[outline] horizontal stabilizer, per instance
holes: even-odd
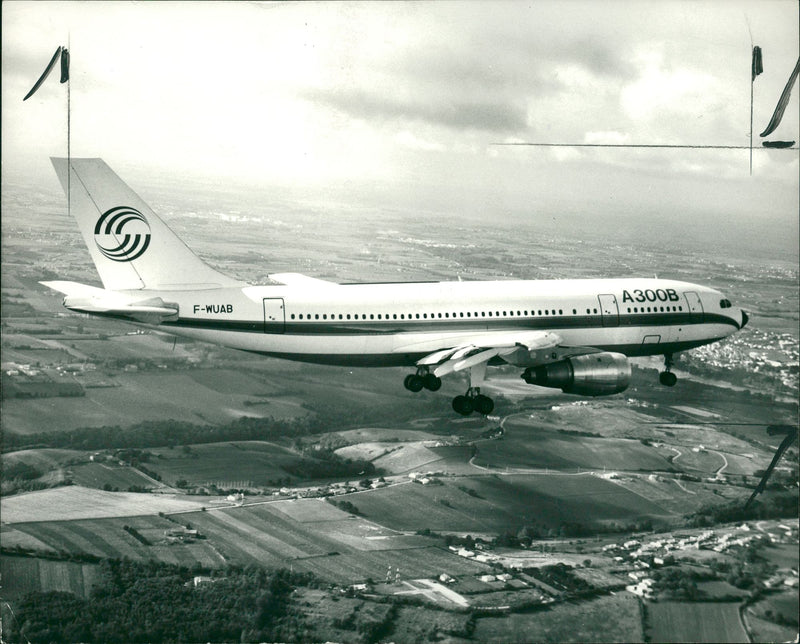
[[[87,285],[66,281],[41,282],[41,284],[65,294],[64,305],[68,309],[79,312],[116,317],[150,323],[154,323],[177,318],[178,310],[177,304],[167,303],[158,297],[152,298],[145,298],[118,293]]]

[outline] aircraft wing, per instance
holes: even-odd
[[[494,358],[506,359],[521,351],[529,354],[556,348],[561,344],[562,339],[558,334],[546,331],[530,331],[528,332],[500,333],[487,333],[461,339],[458,345],[430,353],[417,362],[418,366],[433,367],[432,372],[438,377],[485,363]]]

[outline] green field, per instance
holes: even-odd
[[[749,638],[740,621],[738,603],[715,603],[656,602],[647,604],[647,619],[651,642],[674,644],[684,642],[748,642]]]
[[[798,560],[800,560],[800,554],[796,545],[790,544],[767,544],[767,546],[761,549],[759,554],[775,565],[780,568],[791,568],[798,569]],[[797,524],[795,519],[794,524],[796,529]]]
[[[296,480],[297,476],[289,473],[289,469],[302,474],[314,460],[288,448],[273,443],[260,441],[242,441],[236,442],[197,444],[187,448],[158,448],[149,450],[155,457],[147,463],[146,467],[160,475],[165,482],[172,484],[183,478],[191,485],[205,485],[213,483],[221,487],[239,487],[235,485],[226,485],[226,482],[249,482],[245,487],[279,485],[276,480],[289,478]]]
[[[580,602],[559,604],[549,609],[497,617],[480,617],[476,621],[473,639],[479,642],[525,643],[530,642],[544,643],[549,642],[644,642],[640,607],[638,599],[627,593]]]
[[[0,459],[4,472],[8,468],[19,463],[24,463],[43,473],[60,468],[67,464],[88,460],[85,453],[78,450],[58,449],[33,449],[31,450],[21,450],[0,455]]]
[[[124,491],[133,486],[150,489],[161,486],[134,468],[100,463],[85,463],[78,465],[74,465],[70,467],[71,478],[76,485],[93,488],[102,489],[106,486]]]
[[[455,531],[500,533],[510,530],[515,533],[525,525],[537,524],[557,527],[563,522],[583,522],[632,519],[644,515],[666,515],[661,507],[608,481],[589,475],[543,474],[539,475],[491,475],[443,479],[444,485],[408,484],[384,488],[348,496],[349,500],[369,518],[395,529],[415,530],[428,528],[435,531]],[[458,487],[474,490],[474,495]]]
[[[237,393],[219,392],[220,385],[207,386],[197,380],[226,380],[231,372],[224,370],[203,370],[202,374],[191,371],[171,371],[116,374],[112,380],[119,386],[86,389],[85,396],[79,398],[9,399],[3,402],[3,430],[22,434],[97,426],[126,426],[148,420],[165,420],[172,419],[202,424],[217,424],[229,422],[243,416],[288,418],[306,415],[297,396],[262,398],[268,391],[257,381],[250,381],[249,387]]]
[[[110,492],[73,485],[0,498],[3,522],[9,524],[94,518],[144,515],[198,509],[202,506],[202,499],[196,498],[178,497],[174,495],[119,492]]]
[[[443,572],[453,575],[478,574],[487,570],[489,566],[456,556],[446,549],[433,546],[430,538],[402,534],[339,510],[318,498],[176,514],[166,517],[151,515],[114,518],[18,523],[14,525],[13,535],[27,535],[28,539],[15,536],[13,542],[35,549],[37,543],[58,552],[90,555],[103,558],[151,559],[188,566],[197,563],[206,568],[216,568],[228,563],[285,567],[312,572],[324,579],[340,583],[356,583],[370,578],[383,579],[389,566],[400,569],[403,578],[436,577]],[[181,524],[199,530],[203,538],[185,543],[175,543],[167,537],[167,531]],[[144,544],[123,528],[127,525],[135,529],[149,544]]]
[[[0,573],[3,582],[2,597],[7,600],[19,599],[28,593],[40,591],[44,592],[53,591],[70,592],[87,598],[92,588],[97,581],[97,565],[5,555],[0,557]]]
[[[381,470],[391,474],[398,474],[420,469],[421,470],[438,469],[442,456],[434,450],[416,443],[404,445],[374,460],[373,464]]]
[[[403,535],[340,511],[316,499],[295,502],[288,512],[285,502],[263,504],[223,510],[179,515],[181,521],[187,521],[200,530],[227,560],[244,565],[251,563],[276,566],[290,565],[296,570],[306,570],[332,581],[352,583],[371,577],[376,580],[383,578],[389,565],[400,569],[404,577],[438,576],[442,571],[453,575],[474,573],[486,570],[487,566],[458,557],[446,550],[430,546],[431,540],[422,537]],[[311,520],[309,513],[317,506],[321,509],[318,520]],[[298,511],[297,504],[309,506]]]
[[[612,438],[599,438],[565,434],[531,427],[523,427],[515,423],[513,429],[508,431],[502,440],[479,442],[477,454],[474,460],[476,465],[497,468],[515,468],[554,469],[564,471],[582,469],[617,470],[668,471],[674,469],[655,449],[635,440]]]
[[[209,568],[218,567],[226,562],[207,539],[184,543],[170,543],[165,532],[179,526],[175,523],[157,516],[142,516],[115,519],[97,519],[74,521],[60,521],[20,524],[14,526],[20,531],[30,534],[58,552],[90,555],[102,558],[129,558],[142,561],[152,559],[190,567],[196,563]],[[125,525],[135,528],[152,545],[145,545],[123,529]]]

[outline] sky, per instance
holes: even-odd
[[[122,177],[194,185],[255,186],[355,199],[383,206],[480,216],[534,217],[541,213],[573,216],[581,226],[621,214],[691,222],[696,217],[755,219],[787,228],[787,236],[797,238],[799,152],[762,151],[760,136],[798,57],[798,3],[794,0],[619,1],[505,2],[478,1],[318,3],[174,2],[50,2],[5,0],[2,13],[2,166],[4,180],[19,175],[58,186],[47,157],[66,154],[66,89],[54,74],[30,100],[21,102],[59,45],[68,45],[71,53],[71,154],[103,157]],[[544,148],[496,145],[509,142],[749,145],[751,43],[763,47],[764,72],[754,83],[754,147],[753,176],[746,151]],[[797,86],[785,116],[773,139],[800,141]]]

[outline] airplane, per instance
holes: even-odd
[[[664,368],[659,377],[664,386],[674,386],[678,378],[671,370],[676,353],[721,340],[747,325],[749,315],[716,290],[699,284],[652,278],[374,283],[342,284],[294,273],[271,274],[272,285],[253,285],[222,274],[203,261],[99,158],[52,158],[54,166],[104,288],[67,281],[41,282],[64,295],[63,306],[72,311],[125,320],[173,334],[273,357],[319,364],[371,367],[404,366],[411,369],[402,383],[410,392],[439,391],[444,375],[464,371],[469,375],[468,389],[451,400],[453,409],[464,417],[476,411],[485,416],[494,410],[494,400],[481,391],[488,366],[508,364],[519,368],[524,382],[584,396],[612,395],[626,390],[631,380],[631,356],[664,355]]]

